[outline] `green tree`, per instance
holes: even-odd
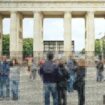
[[[26,38],[24,39],[23,40],[23,54],[24,58],[26,56],[28,56],[33,54],[33,39],[31,38]],[[3,45],[2,49],[3,47],[2,51],[2,54],[5,55],[9,56],[9,46],[10,40],[9,42],[10,38],[8,33],[7,35],[3,35],[3,43],[2,41]]]
[[[98,38],[95,42],[95,53],[96,57],[97,55],[101,55],[101,51],[100,40]]]
[[[105,59],[105,40],[103,40],[103,53]]]
[[[33,54],[33,39],[31,38],[25,38],[23,41],[23,54],[24,58],[26,56],[28,56]]]
[[[2,54],[5,55],[9,56],[9,43],[10,37],[9,39],[9,34],[5,34],[7,35],[3,35],[3,39],[2,46],[3,44],[2,50]]]
[[[96,56],[101,55],[101,51],[100,40],[98,39],[96,39],[95,44],[95,54]],[[81,52],[83,54],[85,54],[85,49],[83,48]],[[105,45],[104,47],[105,43],[104,41],[103,46],[103,50],[105,53]]]

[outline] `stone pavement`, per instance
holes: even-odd
[[[33,81],[29,79],[29,73],[28,73],[26,68],[22,68],[20,78],[20,89],[19,93],[20,95],[20,99],[17,101],[6,100],[0,101],[0,105],[44,105],[43,100],[43,89],[42,85],[43,85],[39,76],[37,74],[37,76],[36,80]],[[84,105],[103,105],[103,95],[105,95],[105,82],[99,83],[96,82],[96,69],[94,68],[89,68],[87,69],[86,82],[86,104]],[[77,102],[78,104],[78,99],[77,92],[75,91],[72,93],[68,93],[68,105],[78,105]]]

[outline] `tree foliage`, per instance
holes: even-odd
[[[28,56],[33,54],[33,39],[31,38],[26,38],[24,39],[23,40],[23,54],[24,58],[26,56]],[[5,55],[9,56],[9,46],[10,40],[9,42],[10,39],[8,33],[7,35],[3,35],[3,39],[2,44],[3,42],[3,48],[2,46],[3,50],[2,48],[2,54]]]
[[[31,55],[33,55],[33,39],[31,38],[27,38],[23,39],[23,56],[25,57]],[[5,55],[9,56],[9,43],[10,43],[9,39],[10,41],[9,34],[6,35],[3,35],[3,43],[2,41],[3,45],[2,50],[3,55]],[[97,39],[95,42],[95,55],[98,56],[102,54],[100,42],[101,41]],[[105,41],[103,41],[103,52],[105,58]],[[85,49],[84,48],[81,52],[83,55],[85,53]]]
[[[8,33],[7,35],[3,35],[3,39],[2,44],[3,48],[2,46],[2,54],[5,55],[9,56],[9,41],[10,39]]]
[[[25,38],[23,41],[23,56],[26,57],[26,56],[33,55],[33,39],[31,38]]]
[[[99,39],[96,39],[95,42],[95,55],[98,56],[102,55],[102,52],[101,48],[103,45],[103,49],[102,47],[104,56],[105,58],[105,41],[103,39],[102,43],[103,41],[102,45],[103,44],[102,46]],[[85,49],[83,48],[81,52],[83,55],[85,53]]]
[[[95,42],[95,53],[96,57],[97,55],[101,55],[101,49],[100,40],[98,38]]]

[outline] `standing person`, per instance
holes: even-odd
[[[85,75],[86,71],[85,64],[85,60],[84,59],[80,59],[78,63],[78,68],[76,69],[76,73],[77,77],[76,75],[76,80],[74,84],[74,89],[77,90],[78,94],[78,105],[85,105]]]
[[[31,73],[30,77],[33,81],[36,77],[36,73],[38,69],[38,67],[36,65],[35,60],[33,60],[31,69]]]
[[[32,63],[33,59],[31,55],[30,56],[26,58],[27,62],[28,69],[29,75],[29,80],[31,76],[31,73]]]
[[[11,61],[10,68],[10,76],[11,86],[12,100],[18,100],[19,96],[18,95],[19,91],[18,87],[19,88],[20,74],[20,68],[18,63],[16,59],[14,59]]]
[[[32,61],[33,60],[32,56],[30,56],[27,58],[28,68],[29,73],[31,71]]]
[[[103,73],[104,69],[104,65],[102,59],[100,57],[99,61],[98,61],[96,66],[97,70],[97,82],[101,82],[104,78]]]
[[[58,101],[57,90],[57,86],[56,81],[57,83],[58,69],[56,65],[55,67],[55,64],[53,62],[53,54],[52,53],[48,53],[47,58],[48,59],[41,67],[39,71],[40,74],[43,80],[44,86],[44,105],[50,105],[50,95],[52,95],[53,99],[53,105],[58,105]]]
[[[2,80],[1,78],[1,94],[2,98],[4,98],[9,99],[10,95],[10,81],[9,77],[10,71],[9,63],[7,61],[7,57],[5,56],[3,56],[2,70],[1,76]],[[6,87],[6,92],[5,90]],[[5,97],[5,95],[6,95],[6,96]]]
[[[67,88],[68,92],[73,92],[73,84],[75,81],[76,76],[75,71],[75,61],[72,57],[71,55],[67,63],[67,66],[69,74],[68,84]]]
[[[60,60],[58,72],[59,74],[59,78],[57,83],[58,95],[58,105],[67,105],[67,80],[69,76],[68,72],[65,67],[63,60]]]

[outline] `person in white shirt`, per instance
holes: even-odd
[[[20,74],[20,70],[21,68],[18,63],[16,59],[14,59],[11,61],[10,68],[10,77],[11,85],[11,89],[12,99],[14,100],[18,100],[18,99],[19,95],[18,97],[19,92],[19,88]]]

